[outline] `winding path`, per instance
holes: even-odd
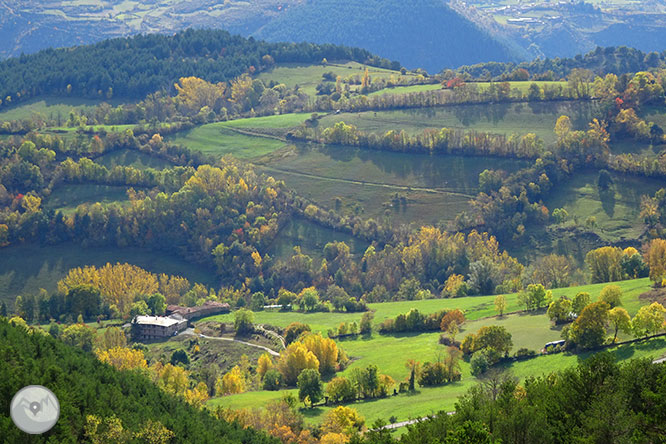
[[[276,357],[280,355],[279,353],[269,348],[264,346],[243,341],[231,338],[215,337],[207,336],[200,333],[198,336],[202,338],[213,340],[218,340],[232,342],[236,342],[248,346],[261,349],[267,352],[271,355]],[[194,328],[188,328],[180,333],[180,335],[188,335],[197,336],[194,332]]]

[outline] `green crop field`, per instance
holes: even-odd
[[[72,184],[66,184],[56,187],[43,205],[47,208],[61,211],[65,214],[73,213],[79,205],[99,203],[106,204],[116,202],[123,203],[128,201],[127,191],[128,187],[122,186],[94,185]]]
[[[546,200],[546,204],[551,211],[557,208],[565,208],[571,218],[576,217],[579,225],[583,225],[587,218],[591,216],[595,217],[598,227],[594,230],[604,241],[617,241],[623,239],[637,238],[642,234],[644,227],[639,217],[641,195],[652,195],[659,189],[663,187],[663,182],[655,179],[641,178],[612,174],[615,183],[612,189],[601,193],[596,184],[598,172],[577,172],[574,177],[566,183],[557,187]],[[564,222],[564,226],[574,224],[574,221]]]
[[[52,246],[24,245],[3,248],[0,257],[0,300],[6,301],[11,308],[17,295],[25,293],[37,293],[41,287],[51,293],[57,291],[57,283],[72,268],[88,265],[102,266],[107,263],[125,262],[139,266],[156,273],[163,273],[183,276],[189,279],[192,283],[197,282],[210,286],[216,286],[215,275],[213,271],[187,262],[177,257],[165,253],[135,248],[95,247],[84,247],[70,243],[66,243]]]
[[[267,83],[273,81],[284,84],[290,88],[298,85],[302,91],[311,96],[316,95],[316,86],[324,81],[322,75],[331,72],[336,76],[340,76],[344,79],[350,76],[357,76],[362,77],[366,68],[368,69],[370,77],[375,79],[379,78],[388,79],[392,77],[396,79],[401,78],[417,77],[413,74],[408,73],[404,76],[399,73],[401,72],[368,66],[355,62],[348,62],[339,64],[334,62],[326,65],[311,65],[289,64],[282,64],[267,72],[262,73],[257,77]],[[356,90],[359,85],[352,85],[352,90]]]
[[[417,134],[428,128],[460,128],[509,135],[514,133],[520,135],[534,133],[548,144],[555,143],[554,127],[558,116],[568,115],[576,129],[585,129],[590,120],[597,115],[597,104],[585,102],[534,102],[532,103],[514,103],[459,105],[431,108],[338,114],[325,117],[320,121],[320,128],[329,127],[340,121],[354,125],[364,131],[382,134],[390,130],[404,130],[411,134]]]
[[[43,118],[56,121],[60,118],[63,123],[67,120],[71,111],[77,111],[79,112],[93,108],[104,101],[87,99],[55,97],[48,97],[30,100],[4,110],[0,112],[0,121],[6,121],[26,119],[30,118],[36,114],[41,115]],[[104,100],[106,102],[115,106],[121,104],[120,100]]]
[[[219,156],[230,154],[242,159],[250,159],[270,153],[286,145],[282,140],[266,137],[256,137],[246,133],[254,128],[265,129],[284,129],[300,125],[311,115],[302,113],[300,114],[289,114],[255,118],[242,119],[205,125],[167,137],[169,142],[185,146],[190,149]],[[242,133],[236,129],[247,130]]]

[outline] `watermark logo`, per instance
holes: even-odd
[[[60,411],[59,402],[55,394],[45,387],[37,385],[31,385],[23,388],[16,393],[12,400],[10,408],[11,419],[18,428],[27,433],[32,434],[41,434],[46,432],[52,428],[58,420]]]

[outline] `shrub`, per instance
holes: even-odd
[[[486,372],[490,366],[490,364],[485,354],[486,353],[476,353],[472,358],[470,363],[471,367],[471,372],[473,376],[478,376]]]
[[[280,389],[282,385],[282,375],[278,370],[274,369],[270,369],[265,373],[263,383],[263,390],[276,391]]]

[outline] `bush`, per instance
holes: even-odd
[[[435,386],[443,384],[447,381],[447,371],[446,366],[442,363],[437,362],[433,363],[426,362],[423,366],[420,373],[418,380],[419,385],[426,387],[429,386]]]
[[[470,363],[471,367],[471,371],[472,375],[477,376],[481,375],[487,371],[490,367],[490,363],[489,363],[485,353],[476,353],[472,358]]]
[[[525,358],[532,357],[536,356],[536,351],[527,349],[528,348],[519,348],[521,349],[517,350],[514,356],[517,358]]]
[[[183,350],[177,350],[172,353],[170,360],[170,363],[175,366],[179,363],[181,363],[185,365],[189,365],[190,361],[188,356],[186,352]]]
[[[276,391],[280,389],[282,385],[282,375],[278,370],[274,369],[270,369],[265,373],[263,383],[263,390]]]

